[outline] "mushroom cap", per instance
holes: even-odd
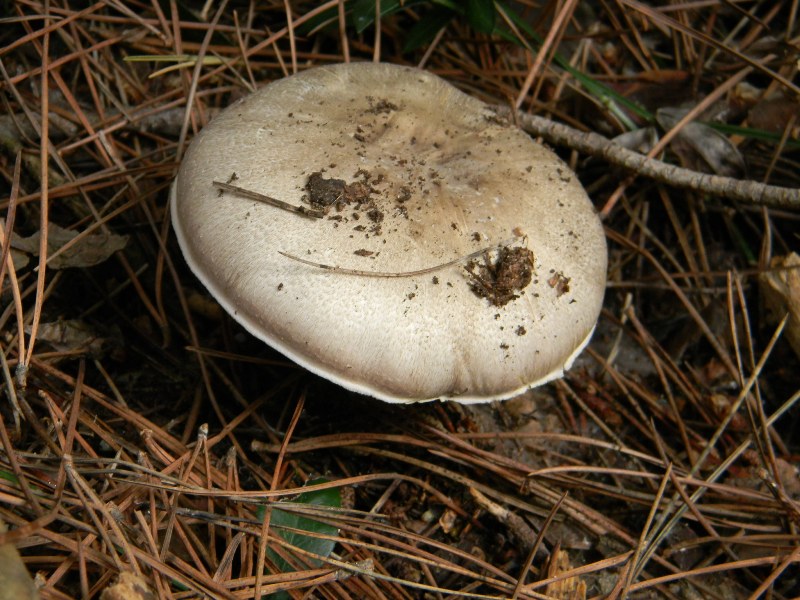
[[[599,218],[576,176],[556,155],[496,114],[488,105],[465,94],[432,73],[389,64],[355,63],[317,67],[272,83],[225,109],[192,141],[171,190],[173,224],[187,263],[215,298],[247,330],[304,367],[351,390],[395,403],[442,399],[475,402],[504,399],[560,376],[589,340],[601,308],[606,278],[607,248]],[[323,218],[313,219],[216,188],[213,181],[227,182],[295,205],[309,207],[309,201],[335,200]],[[373,276],[326,269],[289,258],[280,252],[341,269],[396,274],[439,268],[395,277]]]

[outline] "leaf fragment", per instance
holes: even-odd
[[[331,540],[304,534],[303,531],[326,536],[338,536],[338,528],[332,525],[318,521],[310,517],[291,511],[288,504],[337,508],[341,508],[341,494],[338,487],[300,493],[291,503],[276,503],[271,510],[270,527],[276,534],[292,546],[323,557],[328,557],[334,549],[336,542]],[[295,571],[294,567],[274,551],[268,548],[267,553],[270,559],[283,573]],[[323,562],[319,559],[304,558],[314,567],[319,567]],[[263,520],[266,510],[261,506],[257,512],[258,519]],[[326,482],[324,479],[308,481],[308,486]],[[281,504],[287,505],[287,509],[276,508]]]
[[[85,235],[77,231],[65,229],[53,223],[49,223],[47,240],[48,268],[55,269],[90,267],[106,261],[113,253],[124,248],[128,242],[128,236],[123,236],[98,232]],[[27,237],[12,235],[12,248],[22,251],[34,256],[38,256],[40,243],[41,231],[38,231]],[[71,244],[62,250],[67,244]]]

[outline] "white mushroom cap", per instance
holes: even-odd
[[[605,286],[607,251],[601,223],[575,175],[557,156],[496,115],[491,108],[426,71],[387,64],[359,63],[318,67],[272,83],[226,109],[194,138],[171,190],[174,228],[188,264],[225,309],[246,329],[304,367],[351,390],[395,403],[442,399],[475,402],[503,399],[560,376],[589,340],[600,311]],[[302,216],[214,187],[213,181],[227,182],[308,209],[309,198],[340,197],[322,219]],[[420,274],[397,277],[372,277],[328,270],[293,260],[279,252],[343,269],[387,273],[411,272],[449,263],[491,246],[492,252]],[[528,248],[534,257],[530,282],[512,266],[525,267],[529,252],[502,248]]]

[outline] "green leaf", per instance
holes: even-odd
[[[590,77],[572,66],[567,59],[557,53],[552,57],[555,63],[573,76],[601,104],[614,114],[631,130],[637,128],[622,108],[636,115],[650,123],[654,122],[654,115],[638,104],[626,98],[612,89]],[[541,37],[536,34],[529,24],[504,2],[497,0],[497,5],[502,9],[517,28],[538,44],[542,42]],[[528,44],[523,39],[523,44]]]
[[[375,0],[355,0],[352,5],[352,20],[356,30],[359,34],[375,23]],[[381,0],[380,9],[380,17],[382,18],[419,2],[401,2],[401,0]]]
[[[781,133],[775,133],[763,130],[723,123],[705,122],[708,126],[727,135],[738,135],[751,139],[776,143],[781,141],[782,137]],[[789,139],[784,141],[786,149],[800,149],[800,141]]]
[[[345,4],[346,17],[348,26],[354,27],[359,34],[375,23],[375,0],[347,0]],[[338,7],[334,6],[329,9],[320,13],[300,26],[297,31],[304,35],[320,27],[334,27],[338,22]],[[415,5],[420,4],[424,0],[381,0],[381,18]]]
[[[479,32],[488,34],[494,30],[496,15],[494,0],[466,0],[466,16],[469,23],[472,28]]]
[[[410,52],[429,44],[436,36],[441,29],[446,26],[454,17],[454,12],[448,9],[434,8],[431,12],[427,14],[409,30],[402,51],[403,53]]]
[[[274,530],[275,534],[293,546],[318,555],[322,557],[328,557],[334,549],[336,542],[332,540],[317,538],[299,532],[302,531],[329,536],[334,536],[338,534],[338,528],[328,524],[320,522],[310,517],[294,513],[276,507],[281,504],[289,504],[280,502],[273,505],[270,521],[270,531]],[[341,494],[338,488],[327,489],[301,493],[291,504],[330,507],[337,508],[341,507]],[[268,548],[267,553],[269,557],[282,572],[291,572],[295,570],[290,564],[275,552]],[[257,512],[258,519],[263,520],[265,512],[265,507],[258,507]],[[307,559],[316,567],[322,564],[321,560]],[[324,479],[309,481],[309,485],[325,483]],[[290,531],[285,528],[290,528],[301,531]]]
[[[19,481],[15,474],[8,471],[0,470],[0,479],[5,480],[14,484],[18,484]]]
[[[338,6],[333,6],[309,19],[297,27],[295,31],[300,35],[307,36],[311,32],[321,28],[329,28],[333,29],[338,27]]]
[[[460,1],[446,0],[431,0],[431,4],[437,5],[448,9],[457,13],[463,16],[464,14],[464,8]]]

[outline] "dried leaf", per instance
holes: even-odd
[[[34,600],[40,598],[34,582],[16,548],[13,543],[7,543],[0,546],[0,595],[4,598],[10,598],[22,600]],[[0,520],[0,533],[5,533],[7,528],[4,522]]]
[[[666,538],[666,543],[665,553],[673,563],[682,570],[688,571],[697,565],[706,556],[701,545],[697,543],[698,535],[688,524],[681,522],[675,525],[670,531]]]
[[[448,508],[443,512],[438,521],[439,524],[442,530],[445,534],[449,535],[453,534],[456,530],[457,514],[452,510]]]
[[[118,338],[112,335],[103,335],[90,325],[80,320],[59,320],[53,322],[41,323],[38,330],[37,339],[48,343],[59,352],[74,352],[83,351],[95,356],[102,356],[108,349],[121,344]]]
[[[784,333],[795,353],[800,357],[800,255],[793,253],[782,257],[774,257],[770,264],[770,270],[759,276],[760,289],[765,308],[774,320],[778,321],[788,314],[789,316]]]
[[[775,464],[777,470],[776,474],[782,485],[784,490],[788,496],[795,498],[800,497],[800,472],[795,464],[780,457],[776,457]]]
[[[225,313],[217,302],[210,297],[199,292],[196,290],[192,289],[187,291],[187,302],[189,307],[192,312],[206,318],[219,322],[224,318]]]
[[[15,270],[19,270],[27,266],[30,261],[29,257],[26,253],[21,251],[14,248],[11,248],[9,253],[12,259],[12,262]]]
[[[155,600],[155,596],[142,577],[130,572],[121,572],[117,581],[112,585],[104,589],[100,596],[100,600]]]
[[[659,138],[658,133],[655,127],[646,127],[623,133],[613,138],[613,142],[630,150],[635,151],[641,154],[648,154],[657,143]]]
[[[84,236],[65,251],[48,262],[48,268],[59,269],[74,267],[90,267],[105,261],[115,252],[124,248],[128,241],[128,236],[121,236],[113,234],[106,234],[98,232]],[[80,232],[64,229],[52,223],[48,223],[48,257],[78,236]],[[18,250],[24,251],[34,256],[39,256],[40,232],[38,231],[32,235],[24,238],[13,234],[12,239],[12,246]]]
[[[549,597],[560,600],[585,600],[587,589],[586,583],[577,577],[569,577],[548,585],[545,594]],[[564,550],[556,549],[550,558],[547,577],[554,577],[570,571],[573,567],[571,566],[568,553]]]
[[[797,138],[800,133],[800,104],[794,99],[781,95],[760,100],[752,107],[748,115],[748,125],[753,128],[776,133],[782,133],[788,125],[793,125],[792,137]]]
[[[705,124],[692,122],[682,128],[671,144],[672,150],[679,155],[686,166],[693,170],[713,173],[718,175],[737,178],[743,176],[746,170],[744,160],[736,147],[723,135]],[[670,108],[662,108],[656,111],[656,117],[659,124],[666,130],[671,130],[688,111],[684,109]]]

